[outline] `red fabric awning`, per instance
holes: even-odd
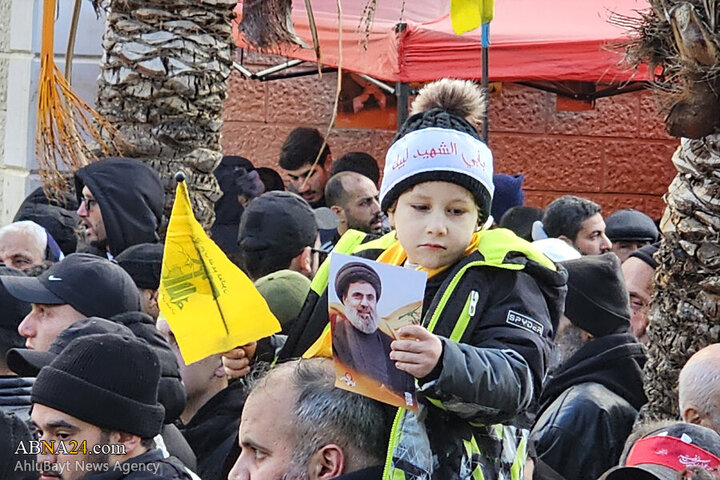
[[[623,55],[616,51],[609,51],[610,47],[625,39],[627,32],[607,21],[613,13],[639,18],[638,12],[649,8],[646,0],[496,0],[495,18],[490,24],[489,77],[490,81],[579,81],[608,84],[648,78],[645,70],[635,72],[619,64]],[[342,37],[343,69],[372,76],[387,81],[420,82],[431,81],[442,77],[476,79],[481,78],[481,60],[480,29],[460,36],[455,35],[450,26],[449,3],[435,0],[405,0],[405,11],[401,14],[402,0],[379,0],[366,48],[364,44],[366,36],[361,25],[362,10],[367,0],[343,1]],[[338,20],[335,0],[311,0],[321,44],[323,65],[338,66]],[[312,43],[303,0],[293,0],[293,20],[296,31],[308,44]],[[313,49],[282,48],[280,53],[290,58],[315,61]],[[236,33],[237,46],[248,48],[243,39]],[[235,9],[240,19],[242,11],[242,0]],[[404,22],[408,26],[400,33],[396,26]]]

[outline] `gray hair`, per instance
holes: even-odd
[[[31,240],[33,248],[34,247],[41,252],[44,260],[46,256],[45,253],[47,245],[47,232],[43,227],[32,221],[26,220],[22,220],[6,225],[0,228],[0,244],[6,235],[17,234],[17,233],[27,235]]]
[[[720,390],[720,344],[712,344],[700,350],[691,357],[682,369],[679,375],[678,386],[680,414],[682,415],[687,406],[694,406],[703,415],[709,415],[712,419],[716,430],[720,425],[720,416],[714,412],[720,408],[716,403]]]
[[[328,359],[313,358],[296,360],[282,364],[272,369],[263,377],[252,382],[255,388],[266,388],[270,385],[280,385],[273,382],[274,377],[285,374],[283,379],[295,395],[294,407],[296,446],[290,466],[288,478],[303,478],[310,458],[323,446],[331,444],[337,445],[343,450],[347,467],[352,471],[383,464],[388,444],[390,425],[388,416],[379,402],[334,386],[335,377],[333,363]]]

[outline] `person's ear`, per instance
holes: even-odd
[[[142,446],[141,443],[141,439],[138,435],[116,431],[112,431],[110,434],[108,443],[114,445],[117,450],[123,452],[122,455],[115,455],[111,454],[111,458],[115,456],[117,461],[121,459],[117,457],[125,457],[129,455],[136,456],[141,453]],[[124,449],[118,449],[116,445],[123,445]]]
[[[335,213],[337,217],[340,224],[342,224],[346,222],[346,216],[345,212],[343,208],[337,205],[334,205],[329,208]]]
[[[149,292],[149,304],[155,308],[159,308],[158,300],[159,294],[159,289],[150,289]]]
[[[291,262],[291,267],[303,274],[308,275],[312,275],[312,255],[313,255],[311,247],[307,246],[308,247],[304,247],[300,254],[295,257]]]
[[[331,443],[320,448],[310,459],[308,463],[308,472],[310,480],[330,480],[339,477],[344,473],[345,467],[345,462],[343,450],[337,445]]]
[[[333,161],[332,153],[328,153],[326,157],[325,158],[323,165],[323,170],[329,175]]]
[[[561,240],[565,242],[570,246],[574,248],[574,242],[568,237],[564,235],[560,235],[558,238]]]
[[[693,424],[700,425],[703,419],[703,417],[700,413],[697,408],[692,405],[688,405],[682,412],[682,417],[685,422]]]
[[[388,221],[392,228],[394,229],[396,228],[395,221],[395,210],[393,209],[391,209],[387,211],[387,215]]]

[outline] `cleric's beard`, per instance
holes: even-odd
[[[374,309],[370,309],[366,312],[361,313],[357,309],[345,306],[345,313],[346,317],[353,327],[365,334],[372,334],[377,330],[378,322],[376,312]]]

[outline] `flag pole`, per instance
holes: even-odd
[[[222,307],[218,299],[220,295],[219,290],[214,281],[209,268],[203,256],[198,248],[198,244],[194,235],[192,237],[194,245],[204,272],[212,291],[213,297],[216,301],[217,306],[220,317],[226,332],[226,334],[229,334],[229,330],[225,316],[222,310]],[[185,173],[179,170],[175,175],[175,180],[179,183],[185,183],[186,177]],[[190,203],[190,215],[195,215],[192,211],[192,203]],[[187,187],[185,184],[185,188],[187,192]]]
[[[489,109],[490,105],[489,90],[489,82],[488,75],[489,70],[488,66],[489,52],[489,30],[490,22],[481,25],[482,33],[481,42],[481,66],[482,72],[481,85],[486,107],[483,116],[482,133],[482,137],[485,143],[487,144],[489,140]]]

